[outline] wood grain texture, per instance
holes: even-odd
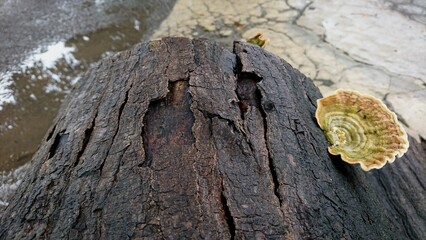
[[[420,239],[426,237],[425,187],[426,183],[425,152],[418,143],[413,142],[409,152],[402,158],[378,171],[364,172],[358,166],[345,164],[337,157],[328,155],[325,137],[315,120],[316,100],[322,96],[311,81],[283,60],[254,45],[236,42],[232,52],[214,43],[201,39],[166,38],[138,45],[132,49],[103,60],[83,76],[63,106],[32,161],[33,170],[21,185],[2,218],[0,224],[0,239],[28,239],[37,238],[60,239],[188,239]]]

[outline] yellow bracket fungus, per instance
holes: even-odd
[[[341,155],[342,160],[351,164],[359,163],[364,171],[368,171],[372,169],[380,169],[388,162],[392,163],[395,159],[395,155],[401,156],[408,150],[409,144],[406,132],[398,121],[396,115],[392,112],[378,99],[372,96],[362,94],[352,90],[337,90],[335,93],[321,99],[317,100],[316,118],[320,127],[325,133],[327,139],[331,144],[328,149],[329,153],[335,155]]]

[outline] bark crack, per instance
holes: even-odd
[[[129,87],[126,91],[124,99],[120,106],[118,113],[117,121],[118,125],[116,128],[114,133],[112,139],[110,146],[108,149],[106,156],[109,156],[109,152],[111,148],[115,141],[115,139],[119,131],[120,127],[120,122],[121,118],[124,108],[128,101],[128,97],[130,90],[131,88],[132,90],[133,83],[131,83]],[[100,174],[101,176],[102,174],[103,168],[106,161],[106,157],[102,162],[99,168]]]
[[[55,124],[49,133],[47,138],[46,141],[47,142],[50,140],[53,135],[54,131],[55,133],[56,128],[56,124]]]
[[[234,239],[235,237],[236,228],[234,219],[231,213],[228,205],[226,195],[225,197],[223,182],[222,182],[221,201],[222,206],[223,208],[225,220],[228,226],[229,232],[231,237],[230,238],[230,239]]]
[[[237,54],[237,60],[236,69],[234,70],[237,77],[237,87],[236,92],[239,99],[239,105],[241,113],[242,119],[245,122],[245,114],[247,111],[249,106],[257,108],[260,112],[263,120],[264,136],[263,136],[268,155],[268,164],[272,179],[272,182],[274,186],[274,193],[277,198],[279,202],[280,206],[282,206],[282,200],[281,196],[279,192],[279,183],[278,178],[273,159],[272,159],[269,147],[268,146],[268,141],[267,116],[265,111],[273,111],[275,107],[274,103],[269,101],[263,101],[261,92],[257,84],[263,80],[263,78],[255,73],[251,72],[243,72],[242,69],[243,65],[239,56]],[[247,140],[252,151],[253,151],[252,145],[249,139],[246,137]]]
[[[97,117],[98,112],[96,112],[95,116],[92,121],[90,126],[85,130],[84,137],[82,144],[82,146],[77,155],[77,158],[74,164],[74,167],[76,167],[80,161],[80,159],[84,152],[90,140],[93,130],[95,126],[95,121]]]
[[[69,135],[69,133],[65,133],[66,131],[67,130],[63,130],[56,135],[53,143],[49,151],[49,159],[51,158],[58,153],[61,148],[65,145],[68,139]]]
[[[281,196],[281,194],[279,192],[280,183],[279,182],[277,173],[273,159],[271,156],[271,153],[268,145],[267,128],[267,123],[266,114],[263,108],[261,106],[260,111],[261,113],[263,118],[264,134],[265,144],[268,154],[268,159],[269,169],[271,173],[272,180],[274,185],[274,193],[276,196],[279,202],[280,206],[282,206],[283,202]]]

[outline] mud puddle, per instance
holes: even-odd
[[[33,54],[23,61],[19,71],[8,72],[0,75],[0,182],[0,213],[2,207],[6,206],[9,197],[24,176],[26,164],[30,161],[33,155],[55,116],[64,98],[83,73],[101,58],[126,49],[141,41],[146,31],[145,18],[144,14],[136,8],[119,5],[114,5],[102,10],[107,14],[123,11],[126,18],[121,18],[107,26],[101,27],[92,32],[76,35],[69,39],[53,43],[34,50]]]

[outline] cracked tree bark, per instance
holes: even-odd
[[[412,147],[404,157],[378,171],[364,172],[357,166],[348,165],[327,153],[327,143],[315,120],[316,100],[322,96],[311,81],[283,60],[253,45],[236,42],[232,52],[206,40],[191,40],[183,38],[166,38],[137,46],[102,61],[84,75],[64,105],[33,159],[33,170],[21,185],[2,218],[0,225],[0,239],[27,239],[38,238],[61,239],[124,239],[129,238],[216,239],[420,239],[426,236],[425,181],[425,153],[419,144],[411,140]]]

